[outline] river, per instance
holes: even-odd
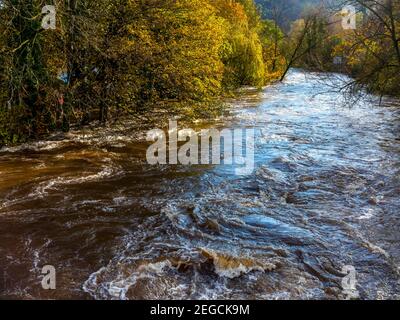
[[[3,148],[0,152],[0,298],[25,299],[344,299],[343,280],[346,276],[344,266],[353,267],[354,288],[361,299],[381,299],[400,298],[400,101],[384,98],[380,106],[377,97],[368,96],[348,105],[341,93],[335,92],[320,74],[292,70],[285,81],[258,91],[249,89],[239,98],[232,101],[232,108],[228,115],[213,124],[219,128],[255,128],[255,171],[249,176],[236,176],[231,166],[149,166],[145,160],[147,144],[120,130],[90,130],[80,131],[13,148]],[[41,272],[44,265],[53,265],[57,273],[57,290],[43,291]]]

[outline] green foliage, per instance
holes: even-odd
[[[46,93],[46,88],[49,78],[43,55],[44,36],[41,31],[41,12],[43,5],[42,1],[36,0],[26,1],[5,1],[1,10],[1,49],[2,55],[1,98],[2,104],[1,109],[2,121],[13,122],[18,121],[18,130],[9,131],[4,128],[16,127],[8,123],[1,124],[2,136],[8,136],[10,140],[15,141],[19,136],[34,135],[40,132],[48,110],[45,103]]]
[[[18,142],[28,138],[34,138],[54,130],[69,130],[71,124],[85,124],[94,120],[105,122],[108,118],[127,113],[134,117],[147,118],[176,115],[186,118],[213,117],[221,111],[220,97],[226,92],[243,85],[261,86],[276,76],[281,36],[276,25],[271,31],[262,20],[253,0],[78,0],[55,0],[51,3],[40,0],[4,0],[0,10],[0,145]],[[57,30],[45,30],[41,28],[42,15],[40,10],[46,4],[55,4],[57,8]],[[269,51],[272,43],[275,50]]]
[[[283,73],[285,68],[286,60],[284,54],[285,54],[283,45],[285,36],[276,21],[270,20],[264,20],[262,24],[261,38],[263,50],[263,55],[265,67],[265,76],[267,82],[274,80],[279,79]]]
[[[242,85],[248,85],[260,87],[266,83],[265,66],[263,52],[263,24],[254,2],[249,0],[241,0],[236,2],[221,0],[212,1],[219,12],[219,15],[223,17],[226,22],[228,30],[222,52],[222,60],[225,67],[223,84],[227,88],[235,88]]]
[[[400,97],[400,44],[399,40],[400,20],[400,3],[396,1],[386,1],[386,4],[375,8],[374,1],[368,0],[355,0],[347,2],[361,9],[356,17],[357,23],[357,30],[343,30],[342,25],[342,16],[321,10],[310,11],[304,14],[304,19],[300,19],[294,22],[289,37],[289,52],[293,52],[297,45],[297,54],[294,65],[305,68],[323,71],[337,71],[351,75],[353,80],[339,89],[348,90],[353,93],[365,89],[370,92],[378,94],[386,94]]]

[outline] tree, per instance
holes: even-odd
[[[224,45],[221,53],[222,61],[225,67],[223,83],[225,87],[232,89],[242,85],[246,85],[261,86],[265,84],[265,67],[264,63],[262,41],[260,36],[262,31],[262,23],[256,7],[252,1],[211,0],[211,3],[218,9],[218,15],[224,18],[227,29]]]
[[[42,0],[4,0],[0,8],[0,70],[0,144],[16,142],[40,136],[54,130],[68,131],[72,125],[85,125],[97,119],[100,125],[127,113],[133,118],[143,120],[174,116],[183,116],[188,118],[214,116],[221,111],[220,96],[242,85],[250,85],[260,87],[277,75],[281,62],[280,33],[277,27],[263,21],[253,0],[80,0],[54,0],[46,3]],[[57,9],[57,30],[45,30],[41,27],[43,6],[53,3]]]
[[[4,0],[0,9],[1,31],[2,74],[1,78],[2,100],[7,102],[0,107],[3,120],[1,131],[4,139],[14,141],[25,135],[37,135],[41,133],[48,118],[48,108],[45,103],[47,92],[47,85],[49,78],[44,57],[44,45],[45,41],[41,24],[43,2],[39,0]],[[12,126],[10,122],[14,123],[19,122],[19,127]]]
[[[354,81],[345,85],[344,88],[363,89],[378,93],[384,93],[396,95],[400,95],[400,51],[399,47],[400,35],[400,2],[397,0],[354,0],[340,3],[343,5],[351,4],[358,8],[362,15],[362,19],[359,19],[357,29],[347,33],[343,33],[342,37],[343,41],[335,48],[336,52],[346,57],[345,71],[353,75]]]

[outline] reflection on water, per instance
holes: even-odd
[[[363,299],[399,297],[400,235],[400,189],[399,102],[386,99],[380,107],[372,100],[360,101],[350,108],[341,103],[342,97],[320,82],[320,76],[293,71],[285,83],[272,86],[259,93],[249,90],[246,95],[234,101],[232,114],[218,123],[220,128],[256,128],[256,169],[251,176],[234,176],[231,166],[148,166],[144,161],[147,144],[136,142],[130,134],[94,131],[78,132],[28,146],[3,149],[0,155],[0,298],[158,299],[162,298],[233,299],[277,299],[342,298],[342,266],[353,265],[357,272],[357,289]],[[49,292],[41,288],[40,268],[50,264],[57,268],[57,290]]]

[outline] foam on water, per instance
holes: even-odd
[[[8,179],[1,187],[2,197],[0,204],[0,264],[12,281],[2,284],[8,297],[25,297],[54,298],[36,286],[38,268],[44,263],[52,263],[60,270],[58,298],[135,299],[343,299],[341,286],[343,266],[352,265],[357,270],[358,289],[362,298],[395,297],[400,292],[398,268],[400,264],[398,210],[399,171],[398,110],[388,106],[384,111],[370,99],[358,102],[351,108],[340,104],[344,97],[331,89],[334,80],[341,80],[341,75],[330,75],[329,83],[321,74],[292,71],[285,82],[266,88],[260,94],[253,88],[247,88],[244,95],[230,102],[233,106],[232,111],[218,122],[218,128],[254,128],[256,133],[255,150],[256,169],[248,176],[236,176],[229,166],[148,166],[143,158],[147,145],[136,141],[146,137],[144,133],[134,134],[134,130],[84,128],[63,136],[52,136],[54,140],[1,150],[0,174]]]

